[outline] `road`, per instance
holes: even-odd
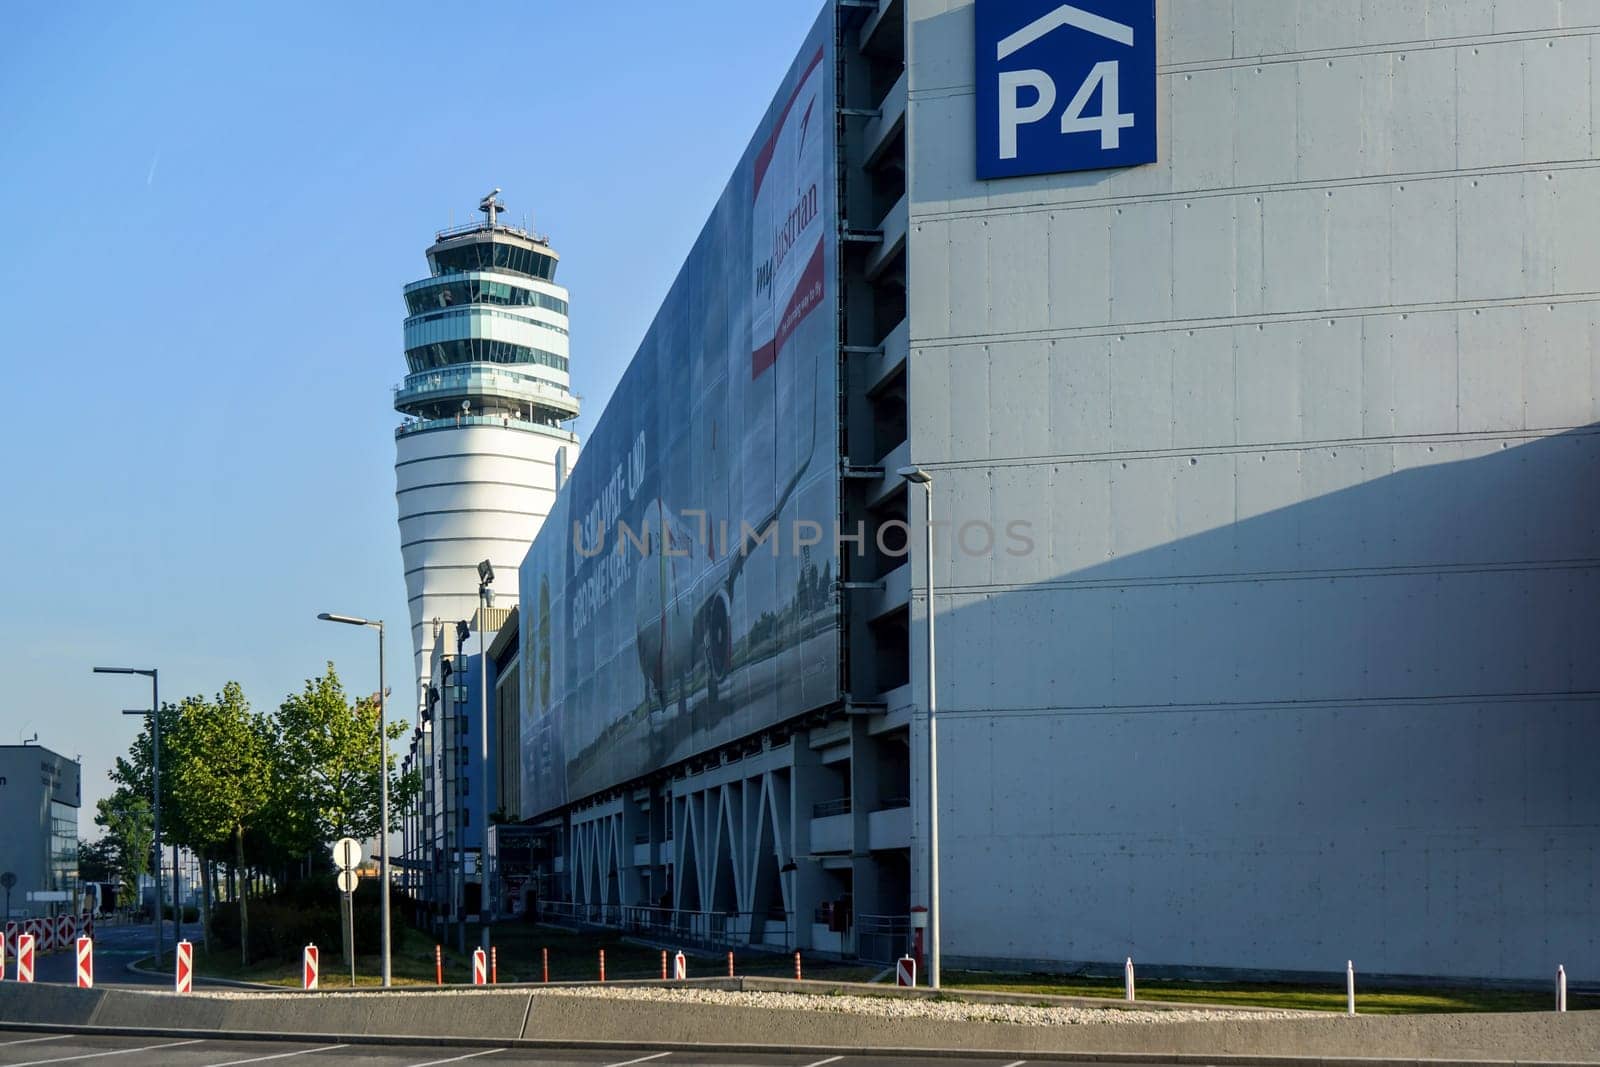
[[[778,1052],[759,1054],[734,1053],[644,1052],[544,1049],[512,1049],[490,1045],[479,1047],[412,1045],[333,1045],[296,1042],[36,1034],[0,1028],[0,1065],[12,1067],[112,1060],[120,1067],[217,1067],[261,1063],[355,1067],[432,1067],[445,1064],[568,1065],[575,1067],[620,1067],[645,1064],[673,1067],[696,1065],[776,1067],[909,1067],[929,1062],[925,1059],[869,1056],[824,1056]],[[1019,1067],[1028,1061],[997,1058],[939,1059],[951,1067]]]
[[[130,962],[153,954],[154,934],[150,924],[97,924],[94,941],[94,964],[96,985],[171,986],[172,979],[170,975],[154,976],[137,974],[126,969]],[[73,984],[75,980],[75,952],[70,948],[36,956],[35,981],[49,983]],[[184,924],[183,935],[197,942],[201,937],[199,924]],[[172,943],[172,923],[166,923],[164,946],[170,954]],[[6,972],[7,979],[15,978],[15,962],[8,954]]]

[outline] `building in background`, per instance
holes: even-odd
[[[515,608],[486,608],[474,614],[471,621],[438,625],[430,640],[429,685],[406,752],[401,758],[401,773],[418,772],[421,788],[413,803],[399,819],[401,887],[418,909],[418,919],[442,929],[453,926],[465,936],[466,924],[479,922],[483,892],[483,790],[489,790],[488,807],[491,824],[500,808],[493,768],[499,766],[498,713],[492,701],[487,710],[490,724],[489,760],[482,759],[481,732],[483,682],[494,688],[497,679],[492,666],[486,679],[482,670],[496,636],[509,617],[514,630]]]
[[[435,628],[472,618],[478,607],[478,564],[487,558],[506,575],[513,574],[551,506],[560,475],[576,457],[578,437],[564,426],[579,415],[579,399],[570,391],[568,291],[554,282],[559,257],[543,236],[502,223],[498,188],[479,205],[485,221],[439,232],[427,252],[430,276],[404,287],[407,315],[404,326],[407,377],[394,391],[394,406],[405,418],[396,431],[396,493],[419,696],[426,691]],[[515,602],[515,583],[508,580],[497,590],[502,608]]]
[[[1329,972],[1354,956],[1367,973],[1545,980],[1559,961],[1575,973],[1600,972],[1594,857],[1600,854],[1600,496],[1600,115],[1590,114],[1600,35],[1592,3],[1374,5],[1348,0],[1271,4],[885,0],[824,7],[523,564],[519,612],[520,780],[510,812],[549,841],[536,855],[547,912],[704,940],[896,958],[928,897],[927,590],[922,493],[896,474],[914,462],[933,476],[944,954],[947,963],[1067,969],[1139,958],[1149,969]]]
[[[15,883],[9,891],[10,918],[39,917],[61,913],[74,913],[78,888],[78,810],[81,804],[80,763],[36,744],[0,745],[0,812],[4,812],[5,832],[0,835],[0,872],[15,875]]]

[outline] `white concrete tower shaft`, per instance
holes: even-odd
[[[569,390],[568,292],[554,281],[559,257],[543,236],[502,223],[498,188],[478,206],[486,220],[439,232],[427,252],[430,276],[406,286],[405,350],[408,375],[394,390],[394,406],[405,418],[396,431],[396,496],[420,700],[427,674],[435,621],[470,620],[478,606],[477,563],[488,558],[499,573],[514,576],[555,497],[558,480],[576,459],[578,437],[565,426],[579,414],[579,399]],[[516,584],[513,579],[497,586],[497,607],[515,604]]]

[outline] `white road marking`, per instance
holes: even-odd
[[[22,1062],[11,1067],[35,1067],[39,1065],[75,1061],[156,1050],[202,1043],[203,1039],[191,1039],[187,1040],[134,1048],[116,1049],[101,1052]]]
[[[805,1067],[823,1067],[823,1065],[830,1064],[842,1059],[843,1055],[836,1055],[825,1059],[817,1061],[811,1064],[805,1065]]]
[[[62,1039],[69,1035],[63,1034],[12,1040],[0,1043],[0,1047],[58,1040]]]
[[[1028,1061],[1022,1060],[1018,1060],[1004,1066],[1007,1067],[1022,1067]]]
[[[495,1048],[450,1058],[435,1060],[413,1065],[410,1067],[435,1067],[435,1065],[451,1063],[497,1053],[505,1049]]]
[[[347,1046],[343,1044],[333,1045],[243,1059],[223,1061],[208,1067],[231,1067],[235,1065],[255,1063],[293,1057],[316,1052],[336,1050]]]
[[[629,1067],[629,1065],[637,1064],[662,1058],[670,1055],[671,1051],[668,1051],[606,1065],[606,1067]]]

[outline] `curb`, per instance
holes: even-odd
[[[841,994],[881,998],[929,1000],[1050,1007],[1081,1007],[1115,1011],[1210,1011],[1234,1014],[1245,1020],[1266,1013],[1292,1012],[1310,1018],[1335,1017],[1341,1012],[1215,1004],[1196,1001],[1138,1000],[1010,993],[950,987],[936,991],[922,987],[910,988],[867,982],[837,982],[809,979],[800,980],[765,976],[711,977],[663,980],[654,978],[620,979],[600,983],[595,981],[509,982],[479,986],[463,982],[447,982],[441,985],[424,984],[327,988],[308,991],[295,987],[216,978],[197,977],[196,981],[278,994],[343,995],[423,995],[440,991],[515,992],[549,989],[708,989],[732,992],[768,992],[827,996]],[[164,976],[163,972],[140,969],[129,963],[128,968],[144,975]]]
[[[878,1047],[651,1041],[630,1042],[512,1038],[491,1041],[469,1037],[236,1031],[177,1028],[90,1026],[5,1021],[6,1029],[34,1032],[114,1036],[386,1046],[422,1046],[446,1048],[496,1048],[551,1051],[656,1052],[730,1054],[783,1054],[940,1059],[1017,1059],[1017,1051],[959,1048]],[[1071,1063],[1208,1065],[1215,1067],[1486,1067],[1594,1067],[1596,1061],[1328,1057],[1324,1056],[1260,1056],[1233,1054],[1068,1052],[1030,1051],[1026,1060]]]
[[[264,991],[278,991],[284,988],[267,984],[194,975],[195,984],[209,984],[235,988]],[[134,960],[125,965],[125,970],[130,973],[166,979],[172,977],[163,971],[154,970],[141,966],[142,960]]]

